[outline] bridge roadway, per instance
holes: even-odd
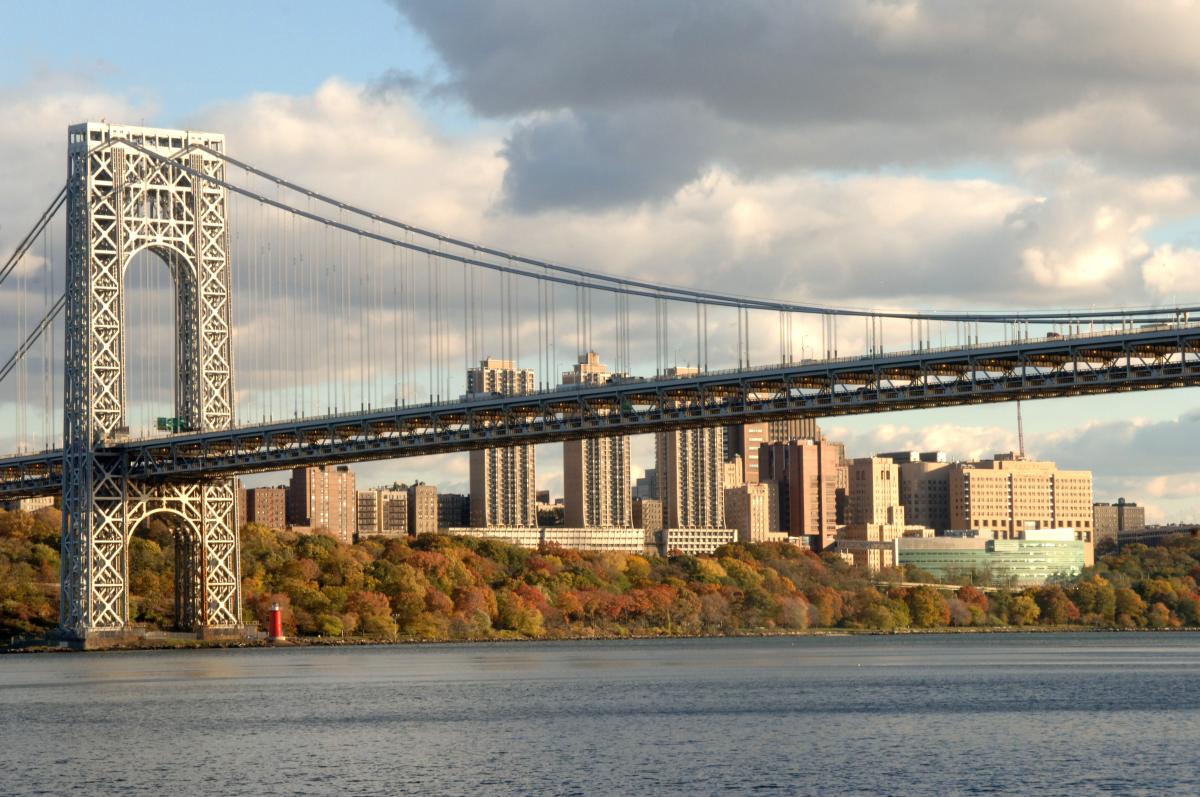
[[[512,397],[489,397],[250,425],[227,430],[115,442],[102,450],[128,457],[129,476],[150,484],[286,469],[306,465],[344,463],[610,435],[623,435],[797,417],[822,417],[1007,401],[1194,386],[1200,384],[1200,323],[1179,323],[1112,331],[729,370],[679,378],[627,378],[600,386],[572,386]],[[0,499],[59,493],[62,451],[55,450],[0,459]]]

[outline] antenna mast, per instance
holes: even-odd
[[[1020,400],[1016,400],[1017,414],[1018,442],[1020,459],[1025,460],[1025,450],[1023,430],[1023,425]]]

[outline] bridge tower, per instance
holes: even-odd
[[[135,526],[152,514],[168,513],[176,526],[176,609],[178,625],[205,635],[233,631],[241,627],[240,559],[235,484],[231,479],[151,485],[128,478],[129,458],[107,446],[127,434],[126,404],[125,272],[134,254],[149,249],[166,263],[175,288],[175,415],[188,430],[223,430],[233,424],[230,282],[226,191],[213,183],[193,178],[174,164],[223,180],[224,161],[195,147],[224,151],[224,137],[216,134],[89,123],[68,128],[67,273],[62,553],[60,624],[63,635],[87,641],[129,632],[129,541]]]

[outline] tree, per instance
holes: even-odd
[[[531,638],[540,638],[543,634],[543,615],[518,594],[510,590],[505,589],[496,593],[496,601],[498,609],[496,624],[497,628],[511,630]]]
[[[1079,609],[1074,605],[1060,586],[1056,585],[1046,585],[1033,590],[1032,596],[1039,606],[1041,623],[1052,625],[1064,625],[1073,620],[1078,620],[1080,616]]]
[[[1126,587],[1117,590],[1115,596],[1115,603],[1116,621],[1118,625],[1128,628],[1141,627],[1146,624],[1146,616],[1147,604],[1133,589]]]
[[[365,635],[389,638],[395,638],[398,633],[397,625],[391,615],[390,604],[386,595],[376,592],[359,590],[350,594],[346,602],[347,613],[357,615],[359,627]]]
[[[1161,602],[1155,602],[1149,611],[1147,617],[1150,627],[1160,629],[1170,627],[1178,627],[1179,623],[1177,619],[1173,617],[1167,606]]]
[[[912,623],[914,627],[925,628],[941,627],[949,624],[950,618],[949,608],[945,599],[940,591],[934,587],[924,586],[918,586],[909,591],[907,603],[911,614]]]
[[[1009,621],[1012,625],[1021,626],[1030,625],[1037,622],[1040,615],[1040,609],[1033,597],[1027,594],[1022,594],[1013,599],[1009,612]]]
[[[1113,622],[1115,615],[1115,591],[1109,581],[1097,574],[1089,578],[1079,582],[1070,589],[1070,597],[1077,607],[1084,622],[1099,625]]]

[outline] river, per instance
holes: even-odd
[[[521,795],[729,794],[784,795],[1174,795],[1200,795],[1200,634],[1033,633],[525,643],[0,655],[0,794],[174,795]]]

